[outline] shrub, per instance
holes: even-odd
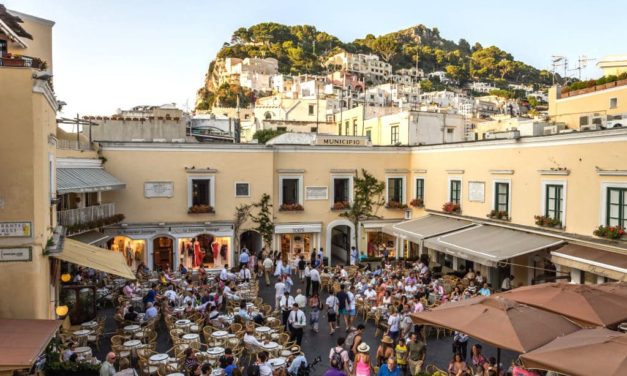
[[[350,205],[349,202],[345,201],[339,201],[334,203],[332,209],[335,210],[343,210],[350,209]]]
[[[447,203],[443,204],[442,210],[447,213],[454,213],[459,214],[461,213],[461,209],[460,205],[452,202],[445,202]]]
[[[279,210],[280,211],[303,211],[304,209],[305,208],[301,205],[297,203],[293,204],[284,204],[280,205]]]
[[[558,228],[562,228],[562,224],[560,219],[556,219],[545,216],[536,215],[535,217],[534,215],[535,224],[539,226],[545,227]]]
[[[407,205],[402,203],[398,201],[389,201],[386,205],[385,207],[388,209],[404,209],[408,207]]]
[[[620,239],[625,233],[624,227],[616,226],[605,226],[601,225],[592,233],[596,236],[611,239],[615,239],[613,240]]]
[[[420,198],[415,198],[410,201],[410,205],[413,207],[415,207],[419,208],[424,207],[424,200]]]
[[[214,208],[209,205],[193,205],[193,206],[189,208],[188,213],[191,214],[198,214],[211,213],[215,213],[215,212]]]
[[[501,220],[509,220],[508,213],[505,211],[492,210],[488,215],[489,219],[490,218]]]

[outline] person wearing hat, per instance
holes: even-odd
[[[370,376],[372,368],[370,360],[370,353],[369,355],[370,348],[364,341],[357,346],[357,353],[355,356],[354,364],[355,376]]]
[[[377,350],[376,357],[377,363],[380,367],[384,365],[387,359],[395,356],[394,347],[393,348],[394,341],[390,336],[386,335],[382,339],[380,345]]]

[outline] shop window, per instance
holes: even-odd
[[[235,196],[238,197],[250,197],[250,187],[249,183],[243,182],[236,182],[235,185]]]
[[[393,202],[404,203],[403,186],[403,179],[404,178],[400,177],[387,178],[387,188],[388,194],[387,192],[388,203]]]
[[[563,212],[563,185],[553,184],[547,184],[545,187],[545,211],[544,215],[549,218],[554,219],[561,220]]]
[[[450,180],[450,184],[449,201],[451,202],[459,205],[461,202],[461,180],[452,179],[454,180]]]
[[[509,214],[509,205],[510,207],[509,198],[510,184],[505,182],[495,182],[494,189],[495,189],[494,202],[494,209],[498,212],[504,212]]]
[[[624,228],[627,227],[627,188],[608,187],[607,190],[606,215],[606,226],[620,226]]]
[[[383,257],[386,253],[389,258],[396,258],[395,237],[387,234],[380,231],[375,232],[367,232],[367,251],[368,257]]]
[[[302,177],[281,177],[280,180],[280,201],[282,205],[286,205],[301,204],[300,196],[302,188],[301,189]]]
[[[333,193],[334,203],[346,203],[350,202],[350,178],[346,177],[340,178],[333,178],[333,189],[334,189]]]

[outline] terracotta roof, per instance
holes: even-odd
[[[33,40],[32,35],[22,28],[20,24],[24,21],[19,17],[9,13],[4,5],[0,4],[0,20],[1,20],[19,36]]]

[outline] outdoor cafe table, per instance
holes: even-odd
[[[222,347],[217,346],[215,347],[208,348],[206,352],[209,356],[214,357],[220,356],[224,354],[225,353],[225,349]]]
[[[265,337],[271,332],[271,328],[264,326],[260,326],[255,329],[256,333],[257,333],[263,337]]]
[[[91,330],[85,329],[81,329],[83,330],[78,330],[73,332],[73,335],[77,337],[81,337],[88,336],[91,332]]]
[[[182,373],[175,372],[177,373],[170,373],[166,375],[168,376],[186,376]]]
[[[282,368],[286,366],[286,362],[285,358],[281,357],[277,358],[273,358],[268,360],[268,363],[273,370],[281,369]]]
[[[143,298],[139,296],[136,296],[131,298],[131,305],[134,307],[136,312],[138,312],[142,311],[143,303]]]
[[[89,330],[93,329],[99,324],[95,321],[89,321],[81,324],[81,328]]]
[[[198,334],[192,333],[188,334],[186,334],[181,337],[182,340],[186,342],[200,342],[200,338]]]
[[[123,328],[125,332],[132,334],[133,334],[141,330],[141,329],[140,325],[132,324],[133,325],[128,325]]]
[[[175,327],[181,329],[185,330],[183,331],[188,331],[190,326],[191,326],[191,320],[185,319],[181,319],[183,320],[177,320],[175,323]]]
[[[92,357],[92,349],[88,346],[82,346],[80,347],[76,347],[74,351],[76,353],[79,358],[88,359]]]
[[[161,354],[155,354],[151,356],[150,355],[149,362],[151,364],[167,364],[169,357],[169,355],[164,353],[159,353]]]

